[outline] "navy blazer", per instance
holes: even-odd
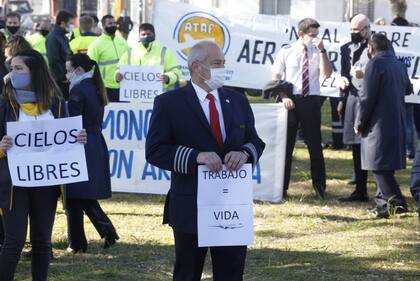
[[[83,128],[86,128],[88,142],[85,145],[85,149],[87,168],[89,177],[88,181],[67,184],[66,193],[66,198],[89,199],[106,199],[111,197],[111,193],[110,170],[108,149],[104,137],[103,137],[101,124],[104,116],[104,107],[97,92],[97,87],[94,79],[88,77],[73,87],[70,92],[68,104],[68,108],[70,116],[75,116],[82,115],[83,119]]]
[[[196,158],[200,152],[216,152],[223,160],[226,154],[231,151],[247,151],[250,156],[249,161],[255,165],[263,151],[265,144],[259,137],[255,129],[253,112],[248,101],[245,96],[231,90],[222,88],[218,89],[226,131],[226,138],[223,148],[219,147],[213,135],[208,121],[203,111],[192,84],[189,82],[186,86],[163,94],[155,98],[153,111],[150,122],[146,143],[146,161],[160,168],[171,171],[171,184],[165,204],[164,223],[168,223],[177,231],[188,233],[197,233],[197,167]]]

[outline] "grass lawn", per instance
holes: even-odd
[[[328,177],[327,200],[321,201],[316,199],[310,184],[309,163],[307,149],[299,143],[294,153],[293,176],[289,192],[291,198],[280,204],[256,202],[254,210],[256,243],[249,248],[245,273],[245,281],[314,280],[420,280],[420,226],[408,188],[411,166],[411,161],[407,170],[398,173],[398,179],[413,211],[407,215],[394,217],[388,220],[377,220],[365,212],[370,203],[338,203],[338,198],[351,192],[353,187],[346,184],[352,173],[351,153],[347,151],[324,150]],[[161,225],[164,200],[163,196],[132,194],[114,194],[113,199],[102,202],[103,207],[116,226],[121,239],[115,246],[107,250],[102,250],[102,243],[90,222],[86,219],[86,231],[90,243],[87,253],[74,255],[66,253],[66,220],[64,212],[59,207],[54,228],[53,243],[55,259],[50,268],[50,281],[146,281],[171,280],[173,257],[173,241],[171,228]],[[30,281],[30,261],[24,258],[18,267],[16,281]],[[323,135],[325,140],[330,139],[330,130],[324,125],[329,123],[329,103],[325,103],[323,110]],[[202,280],[211,280],[211,266],[208,259]],[[373,196],[375,188],[373,178],[369,175],[369,196]]]

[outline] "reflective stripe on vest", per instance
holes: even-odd
[[[163,66],[164,64],[164,60],[167,48],[166,47],[162,47],[161,53],[160,56],[160,65]],[[128,65],[131,65],[131,58],[132,50],[130,47],[128,50],[127,57],[128,55],[127,61]],[[141,60],[140,63],[141,65]],[[169,69],[168,71],[170,71]]]
[[[119,59],[115,59],[117,60],[111,60],[102,62],[98,62],[98,65],[102,66],[115,64],[119,62]]]
[[[127,61],[128,65],[131,65],[131,56],[132,50],[130,47],[128,50],[127,57]]]
[[[160,59],[161,59],[160,64],[162,67],[164,64],[164,60],[167,47],[166,49],[166,47],[162,47],[162,49]]]

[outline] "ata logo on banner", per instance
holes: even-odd
[[[216,17],[208,13],[202,12],[191,12],[181,17],[174,30],[173,39],[179,44],[177,53],[185,60],[187,60],[190,48],[200,41],[210,40],[215,42],[223,51],[225,56],[230,46],[230,39],[231,41],[230,33],[225,24]]]

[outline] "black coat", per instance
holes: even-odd
[[[12,185],[7,159],[7,157],[3,157],[5,158],[0,158],[0,208],[9,208],[11,195]],[[0,95],[0,138],[1,140],[5,134],[6,136],[6,122],[14,122],[19,120],[19,107],[13,107],[8,99],[4,95]],[[64,99],[54,98],[52,105],[51,110],[55,118],[63,118],[68,116],[66,109],[65,103]]]
[[[411,85],[405,65],[397,59],[395,55],[390,51],[376,54],[374,58],[370,60],[366,67],[362,90],[359,92],[360,98],[360,104],[357,116],[356,128],[362,132],[361,151],[362,168],[366,170],[393,170],[404,169],[406,165],[405,146],[405,102],[404,97],[410,89]]]
[[[67,39],[66,35],[66,31],[58,26],[56,24],[52,32],[48,34],[46,42],[46,47],[48,60],[51,72],[56,82],[61,83],[67,80],[66,77],[66,72],[65,63],[68,57],[71,53],[68,37]]]
[[[105,199],[111,197],[111,187],[108,149],[104,138],[102,134],[102,129],[101,125],[104,113],[104,108],[97,93],[97,88],[95,82],[91,77],[82,81],[71,89],[68,103],[68,107],[70,116],[82,115],[83,121],[83,127],[87,132],[87,142],[85,149],[89,181],[85,182],[72,183],[67,185],[66,192],[67,198],[92,199]]]

